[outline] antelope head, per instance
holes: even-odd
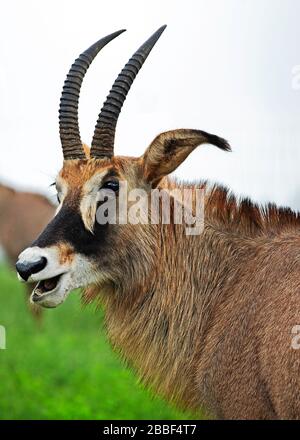
[[[117,199],[121,182],[126,182],[128,191],[135,188],[142,188],[147,192],[158,186],[163,178],[176,169],[185,158],[200,144],[211,143],[225,150],[230,149],[226,141],[218,137],[199,130],[180,129],[163,133],[156,137],[141,157],[122,157],[114,155],[114,140],[117,121],[127,94],[138,72],[155,44],[164,30],[165,25],[154,33],[137,51],[125,66],[117,78],[102,108],[97,121],[90,149],[81,143],[78,122],[78,102],[81,85],[87,69],[99,51],[109,42],[123,32],[123,30],[114,33],[98,41],[79,56],[71,67],[64,84],[60,102],[59,115],[60,135],[64,158],[63,166],[56,179],[56,186],[59,204],[56,215],[32,245],[20,254],[16,267],[20,280],[38,283],[30,298],[33,302],[45,307],[55,307],[64,301],[71,290],[95,284],[99,286],[108,285],[116,288],[127,280],[141,284],[143,277],[151,274],[156,256],[155,242],[144,226],[129,224],[99,224],[96,219],[96,213],[104,190],[114,194]]]

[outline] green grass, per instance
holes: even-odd
[[[110,348],[102,328],[102,313],[90,307],[82,308],[77,293],[71,294],[66,303],[57,309],[45,310],[42,326],[37,326],[26,308],[23,285],[17,281],[14,273],[1,266],[0,271],[0,324],[6,327],[6,350],[0,350],[0,419],[181,419],[188,418],[188,414],[181,413],[158,398],[154,397],[141,386],[131,371],[125,368]]]

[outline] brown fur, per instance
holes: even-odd
[[[223,188],[216,186],[206,192],[205,205],[205,229],[201,236],[185,236],[184,225],[162,225],[147,227],[148,242],[150,233],[155,245],[155,254],[148,270],[148,278],[140,284],[134,285],[124,282],[121,289],[116,289],[113,294],[109,286],[102,286],[101,299],[105,306],[107,331],[114,347],[138,373],[143,381],[168,398],[186,408],[197,410],[205,408],[216,418],[300,418],[299,376],[300,352],[291,348],[292,327],[300,322],[299,304],[300,288],[300,216],[287,209],[278,208],[273,205],[262,208],[246,199],[239,202]],[[86,301],[100,298],[96,286],[86,291]],[[166,188],[183,187],[180,183],[165,178],[160,185]],[[149,261],[149,245],[142,239],[144,253]]]
[[[204,182],[189,187],[206,188],[205,205],[205,227],[201,235],[186,235],[186,224],[111,225],[107,229],[109,248],[100,249],[92,260],[93,270],[101,274],[104,263],[106,270],[105,276],[99,276],[99,285],[90,286],[85,293],[85,302],[96,301],[104,304],[107,330],[112,345],[129,365],[137,371],[142,380],[156,391],[183,407],[198,411],[203,408],[215,418],[275,419],[280,418],[300,418],[299,370],[300,364],[300,351],[292,348],[292,327],[300,323],[299,299],[300,295],[300,215],[271,205],[263,209],[247,200],[238,201],[222,187],[209,188]],[[79,205],[85,183],[96,174],[112,167],[122,180],[127,180],[128,188],[143,188],[149,191],[157,186],[167,191],[184,186],[167,176],[199,145],[207,141],[225,150],[230,149],[225,141],[207,133],[194,130],[180,130],[160,134],[140,158],[115,157],[108,160],[66,160],[59,177],[65,180],[69,189],[65,204]],[[174,212],[174,200],[171,195],[171,219]]]
[[[59,251],[59,261],[61,265],[71,264],[74,258],[74,250],[69,244],[65,243],[61,243],[59,246],[58,253]]]
[[[154,233],[157,244],[155,259],[147,280],[141,285],[122,286],[122,291],[102,291],[102,300],[105,304],[107,329],[112,344],[129,363],[137,370],[143,381],[152,386],[156,391],[187,408],[193,409],[206,408],[217,418],[300,418],[299,378],[300,354],[291,348],[292,327],[300,322],[299,304],[300,286],[299,272],[300,266],[300,247],[299,220],[295,221],[296,216],[283,214],[282,220],[286,227],[279,231],[276,217],[268,210],[267,221],[262,220],[259,226],[249,217],[245,231],[241,225],[237,231],[230,222],[216,221],[217,212],[221,215],[227,208],[225,204],[217,207],[212,214],[208,209],[205,230],[201,237],[186,237],[182,225],[160,225]],[[148,252],[146,244],[143,251]]]
[[[65,161],[64,166],[59,175],[68,183],[69,187],[75,190],[82,188],[83,184],[87,181],[97,173],[102,172],[107,169],[113,168],[114,169],[121,174],[125,171],[130,171],[130,167],[133,162],[137,163],[141,161],[137,158],[136,158],[117,156],[119,157],[114,157],[109,160],[103,159],[77,160],[79,159]]]

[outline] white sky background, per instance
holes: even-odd
[[[90,144],[98,112],[116,76],[132,54],[159,26],[166,23],[168,27],[148,58],[129,94],[118,122],[115,150],[116,154],[140,155],[155,136],[161,131],[177,128],[197,128],[225,137],[231,142],[234,153],[225,153],[212,146],[203,146],[196,150],[174,174],[186,179],[208,178],[225,184],[238,194],[248,195],[258,201],[273,201],[300,209],[300,187],[299,170],[300,148],[300,81],[292,69],[300,65],[300,0],[155,0],[147,1],[59,0],[12,0],[2,3],[0,19],[0,119],[1,141],[0,179],[17,187],[49,194],[49,187],[63,162],[58,133],[58,106],[62,85],[70,65],[79,54],[100,37],[122,28],[128,30],[103,49],[91,66],[84,80],[80,102],[80,124],[82,141]]]

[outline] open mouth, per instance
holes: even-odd
[[[34,290],[32,295],[32,299],[35,303],[36,302],[40,300],[47,294],[55,290],[63,274],[61,274],[51,278],[39,281]]]

